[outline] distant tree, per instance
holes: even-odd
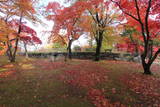
[[[77,3],[69,7],[63,8],[61,7],[59,3],[55,2],[50,2],[47,7],[47,11],[49,12],[48,19],[54,21],[54,26],[51,35],[50,39],[57,40],[55,41],[64,42],[62,43],[67,44],[67,50],[69,59],[73,58],[72,57],[72,50],[71,48],[73,41],[77,40],[81,35],[82,31],[82,28],[79,27],[80,19],[81,15],[83,11],[83,9],[81,10],[82,9],[77,7],[79,7],[79,4]],[[66,33],[64,34],[60,34],[62,30],[66,31]],[[53,42],[55,42],[54,40]]]
[[[80,0],[76,2],[82,2],[84,3],[86,8],[84,18],[84,25],[83,25],[87,32],[88,31],[90,33],[90,37],[95,39],[96,43],[96,48],[95,61],[99,61],[100,59],[100,54],[104,38],[104,35],[107,36],[105,32],[108,30],[110,30],[110,27],[114,25],[115,27],[119,22],[119,21],[123,19],[119,18],[120,14],[118,9],[116,7],[112,6],[112,4],[110,0],[105,1],[103,0]],[[87,14],[86,12],[87,10]]]
[[[116,28],[112,26],[110,27],[108,27],[106,31],[104,33],[104,39],[102,43],[102,48],[105,52],[106,49],[112,49],[116,47],[114,46],[118,43],[121,43],[122,42],[122,38],[121,37],[117,31],[121,29],[117,26]]]
[[[132,51],[129,51],[137,55],[141,54],[140,53],[140,47],[142,44],[141,45],[141,40],[139,38],[140,32],[138,32],[135,28],[128,26],[125,25],[124,30],[121,35],[123,37],[125,38],[123,39],[127,39],[129,40],[125,40],[126,44],[130,45],[134,48],[129,50],[131,50]]]

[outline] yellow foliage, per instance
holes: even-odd
[[[4,55],[4,54],[6,51],[7,47],[5,46],[1,46],[0,44],[0,55]]]
[[[16,31],[9,26],[4,20],[0,20],[0,24],[1,22],[0,27],[0,55],[3,55],[6,51],[7,49],[6,42],[10,42],[10,40],[15,38],[15,35],[14,35]]]
[[[61,35],[57,34],[52,37],[52,42],[55,43],[59,43],[63,45],[66,45],[67,43],[67,37],[65,35]]]
[[[115,44],[118,43],[123,42],[123,40],[121,36],[117,33],[118,27],[117,28],[110,26],[111,27],[106,27],[106,29],[104,33],[103,47],[105,48],[108,47],[112,47],[114,43]]]

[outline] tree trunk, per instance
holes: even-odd
[[[18,37],[21,31],[21,22],[22,18],[21,20],[22,16],[20,19],[20,23],[18,31],[18,34],[16,38],[15,47],[13,54],[13,61],[15,62],[17,50],[18,49],[19,37]]]
[[[100,60],[100,56],[102,44],[103,38],[103,31],[99,31],[99,36],[98,34],[99,39],[98,37],[96,41],[97,42],[96,51],[95,57],[95,61],[99,61]]]
[[[15,47],[12,57],[11,62],[15,62],[17,50],[18,48],[18,44],[19,40],[17,36],[16,40]]]
[[[150,67],[147,63],[147,65],[143,67],[144,71],[144,74],[151,75],[152,74],[150,68]]]
[[[143,69],[144,70],[144,74],[151,75],[152,74],[150,68],[151,68],[151,64],[150,63],[146,63],[145,61],[146,57],[143,57],[143,54],[141,57]]]
[[[19,20],[19,22],[18,33],[16,38],[15,39],[15,47],[16,48],[12,49],[13,48],[10,40],[9,41],[9,37],[7,35],[7,39],[8,43],[7,41],[8,51],[7,49],[8,53],[7,54],[9,58],[10,62],[15,62],[17,49],[18,49],[19,35],[21,32],[21,28],[22,16],[22,12]]]
[[[144,74],[151,75],[152,74],[150,68],[152,67],[148,64],[143,64],[143,66]]]
[[[64,54],[65,58],[64,59],[65,62],[67,62],[67,54]]]
[[[13,56],[12,49],[12,45],[9,40],[8,35],[7,37],[8,41],[7,39],[7,44],[8,48],[6,52],[9,60],[11,62],[15,62],[15,58]]]
[[[8,58],[9,61],[11,58],[10,52],[9,49],[9,47],[6,52],[6,54]]]
[[[15,56],[11,56],[13,57],[10,59],[10,62],[15,62]]]
[[[28,54],[27,45],[24,41],[23,43],[24,43],[25,54],[26,58],[28,58]]]
[[[68,58],[71,59],[72,59],[72,51],[71,47],[73,40],[72,38],[70,41],[69,39],[68,49],[67,47],[68,54]]]

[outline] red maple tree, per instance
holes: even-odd
[[[121,10],[122,12],[126,17],[128,24],[132,26],[137,29],[137,31],[141,32],[141,35],[143,39],[143,51],[141,54],[141,58],[144,71],[145,74],[151,74],[151,72],[150,68],[152,64],[157,57],[160,52],[160,49],[158,49],[155,53],[153,50],[153,39],[158,39],[160,30],[159,28],[160,26],[160,4],[159,6],[160,2],[159,0],[123,0],[112,0]]]
[[[83,33],[83,29],[79,26],[79,23],[82,21],[80,20],[82,13],[83,13],[85,8],[82,5],[83,2],[78,2],[73,5],[69,7],[65,7],[60,6],[60,4],[56,2],[51,2],[53,3],[49,3],[47,7],[47,11],[51,14],[49,16],[48,14],[48,19],[54,21],[54,26],[51,35],[50,39],[51,37],[53,40],[53,42],[64,42],[62,43],[67,44],[68,57],[71,59],[73,57],[71,57],[72,52],[71,48],[73,41],[77,40],[82,34]],[[60,34],[62,30],[66,31],[66,33],[62,34]]]

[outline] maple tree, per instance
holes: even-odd
[[[122,39],[121,35],[120,37],[117,31],[118,30],[119,30],[118,26],[117,28],[110,26],[112,27],[108,27],[106,31],[104,33],[104,39],[102,43],[102,49],[106,51],[107,49],[111,49],[111,51],[114,47],[115,49],[116,44],[119,43],[123,42]]]
[[[12,32],[13,32],[13,30],[7,27],[9,26],[6,24],[4,20],[0,19],[0,24],[1,22],[0,27],[0,46],[1,48],[0,53],[3,54],[4,53],[6,49],[6,45],[7,39],[8,39],[6,35],[7,35]],[[8,33],[8,31],[9,31],[9,32]]]
[[[137,31],[141,32],[141,35],[143,39],[143,51],[141,54],[142,65],[144,70],[144,73],[147,74],[151,74],[151,72],[150,68],[152,64],[157,57],[160,52],[160,49],[157,49],[155,53],[153,50],[154,50],[153,43],[153,39],[155,38],[160,39],[157,37],[159,37],[160,15],[160,11],[159,13],[160,7],[159,5],[160,1],[158,0],[144,0],[140,1],[136,0],[122,0],[124,1],[118,0],[112,0],[121,10],[124,15],[125,15],[129,25],[133,26]]]
[[[22,41],[24,45],[25,53],[26,57],[28,57],[28,54],[27,45],[29,45],[42,44],[42,42],[39,38],[38,36],[37,38],[37,34],[36,31],[35,31],[31,28],[25,25],[22,25],[22,29],[20,37],[20,41]]]
[[[107,0],[108,1],[100,0],[80,0],[76,2],[81,2],[82,5],[86,7],[84,13],[83,18],[84,24],[82,25],[86,32],[89,32],[90,37],[95,39],[96,43],[96,48],[95,61],[99,61],[100,59],[100,54],[102,46],[103,41],[109,34],[110,33],[106,33],[110,31],[112,26],[116,23],[118,23],[121,19],[119,18],[120,14],[118,9],[112,5],[111,1]],[[112,11],[113,9],[114,11],[114,12]]]
[[[80,17],[83,11],[84,10],[79,7],[78,9],[78,6],[80,6],[80,3],[76,3],[73,5],[69,7],[62,8],[59,3],[55,2],[50,2],[47,7],[47,11],[49,11],[50,15],[48,15],[48,19],[54,21],[54,25],[53,30],[51,36],[53,42],[60,42],[67,45],[68,56],[71,60],[72,56],[72,50],[71,48],[73,41],[77,40],[81,35],[82,33],[82,29],[83,28],[79,27],[80,19]],[[62,33],[62,30],[65,31],[67,32],[62,34],[59,33]]]
[[[94,32],[94,36],[96,41],[97,46],[96,48],[95,61],[99,61],[100,57],[100,54],[103,40],[105,31],[107,30],[108,27],[109,29],[110,25],[112,25],[115,21],[116,19],[117,21],[118,14],[115,14],[111,12],[111,9],[112,9],[116,12],[118,13],[119,12],[115,9],[113,8],[109,8],[111,7],[111,5],[110,1],[97,0],[93,0],[89,3],[91,3],[91,9],[90,7],[89,12],[93,19],[95,28],[96,28]]]
[[[3,31],[1,32],[3,35],[3,37],[7,39],[6,43],[7,49],[7,54],[9,58],[10,62],[15,62],[15,59],[18,47],[19,40],[22,39],[20,36],[22,32],[30,33],[34,34],[33,29],[26,29],[27,27],[23,24],[22,20],[25,19],[32,20],[30,21],[34,22],[38,21],[38,18],[35,16],[36,12],[34,9],[34,7],[33,5],[37,2],[34,0],[17,0],[11,1],[13,0],[8,0],[4,2],[2,2],[0,3],[1,9],[0,7],[0,11],[2,15],[3,16],[1,16],[5,26],[3,27]],[[31,38],[35,41],[40,41],[35,35]],[[28,38],[26,38],[26,41],[28,41]],[[12,30],[7,30],[7,29],[11,29]],[[24,38],[23,39],[24,41]]]

